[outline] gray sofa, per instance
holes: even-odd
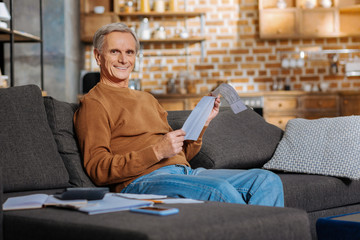
[[[0,212],[0,239],[159,239],[316,239],[315,223],[317,218],[351,212],[360,211],[360,185],[358,181],[351,181],[344,179],[314,175],[278,173],[283,182],[285,194],[285,208],[254,206],[213,202],[208,202],[201,204],[175,204],[180,210],[180,214],[164,217],[160,217],[133,213],[126,211],[91,216],[75,211],[52,208]],[[58,101],[50,97],[42,97],[40,89],[32,85],[0,89],[0,170],[0,196],[3,202],[9,197],[41,192],[51,194],[63,191],[66,187],[95,187],[83,169],[72,122],[72,116],[78,105]],[[204,144],[200,153],[190,162],[194,167],[219,168],[259,168],[271,158],[283,134],[282,130],[265,122],[262,117],[250,109],[236,115],[226,108],[222,108],[218,117],[214,119],[204,135]],[[180,128],[190,112],[186,111],[169,112],[168,121],[174,129]]]

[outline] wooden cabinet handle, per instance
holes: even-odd
[[[343,102],[344,104],[348,104],[350,102],[348,100],[344,100]]]
[[[282,107],[282,103],[279,103],[278,106],[279,108]]]
[[[279,119],[278,124],[282,124],[283,122],[284,121],[280,120]]]

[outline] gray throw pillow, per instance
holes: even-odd
[[[54,136],[60,156],[64,162],[66,168],[69,174],[70,182],[73,186],[80,187],[93,187],[94,185],[86,174],[83,167],[81,155],[78,147],[77,140],[74,128],[73,120],[73,116],[78,106],[77,104],[72,104],[64,102],[59,101],[50,97],[44,97],[44,103],[50,128]]]
[[[354,179],[360,179],[360,116],[350,116],[348,117],[324,118],[315,120],[297,119],[293,119],[288,122],[285,131],[284,136],[276,150],[272,159],[264,165],[264,169],[279,170],[300,173],[316,174],[343,177]]]
[[[3,180],[3,188],[4,192],[20,191],[57,188],[69,187],[69,176],[62,160],[57,150],[57,147],[52,133],[48,124],[41,91],[38,86],[32,85],[23,86],[0,89],[0,102],[2,103],[0,109],[0,137],[1,155],[0,159],[2,168]]]
[[[245,169],[262,167],[272,156],[284,132],[279,128],[266,122],[261,116],[250,108],[235,115],[229,107],[222,107],[217,117],[213,119],[206,131],[203,138],[203,144],[200,152],[189,162],[193,168],[202,167],[209,168],[232,168]],[[173,129],[179,129],[191,111],[179,111],[177,112],[169,112],[168,120]]]

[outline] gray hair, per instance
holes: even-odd
[[[120,32],[129,33],[133,36],[136,43],[136,53],[138,53],[140,48],[140,43],[138,38],[134,31],[125,24],[124,23],[116,22],[117,23],[113,23],[105,25],[98,29],[94,35],[93,40],[93,46],[101,52],[103,47],[104,41],[105,36],[110,33],[115,32]]]

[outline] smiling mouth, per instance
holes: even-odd
[[[127,67],[123,67],[113,66],[117,69],[122,70],[127,70],[129,68]]]

